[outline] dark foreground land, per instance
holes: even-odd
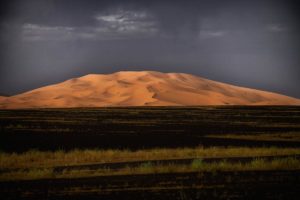
[[[280,106],[252,106],[248,107],[240,106],[218,106],[216,107],[148,107],[83,109],[42,109],[20,110],[0,110],[0,148],[2,152],[0,156],[0,193],[1,199],[187,199],[300,199],[300,167],[299,163],[300,147],[300,107]],[[101,149],[105,159],[99,160],[99,152],[95,151],[87,152],[94,155],[90,160],[68,158],[72,155],[87,155],[86,149]],[[175,157],[162,156],[160,148],[177,149]],[[252,156],[239,151],[239,148],[247,148],[257,154]],[[187,151],[180,154],[185,148],[200,148],[204,148],[191,153]],[[7,164],[7,159],[14,159],[20,164]],[[40,155],[46,156],[44,164],[37,160]],[[124,154],[123,159],[115,156],[123,151],[131,151]],[[224,148],[228,148],[234,155],[226,155]],[[154,152],[134,153],[141,150]],[[25,153],[34,148],[37,152]],[[61,159],[68,161],[73,163],[62,163]],[[109,160],[109,155],[114,155],[113,159]],[[133,157],[141,154],[146,157]],[[71,152],[76,148],[79,152]],[[54,153],[42,153],[46,151]],[[205,152],[211,153],[206,156]],[[158,154],[156,158],[155,150]]]
[[[253,107],[225,106],[221,107],[157,107],[123,108],[83,109],[57,109],[23,110],[0,110],[0,150],[9,152],[19,152],[26,151],[30,149],[49,150],[65,149],[66,150],[77,148],[82,149],[90,148],[113,149],[139,149],[159,147],[182,147],[209,146],[269,146],[300,147],[300,107],[290,107],[286,106],[280,107]],[[216,136],[216,135],[223,136],[229,134],[254,136],[265,134],[267,138],[263,140],[233,138],[207,137],[211,135]]]
[[[299,199],[300,177],[300,171],[252,171],[250,172],[227,172],[205,173],[178,173],[142,175],[132,175],[99,177],[72,179],[51,179],[31,181],[9,182],[0,183],[1,189],[1,196],[5,199],[92,199],[162,199],[170,200],[175,199],[252,199]]]

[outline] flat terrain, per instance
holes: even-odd
[[[56,109],[0,110],[0,195],[6,199],[152,199],[295,199],[299,199],[300,179],[300,107],[294,106],[212,106],[208,107],[141,107]]]
[[[297,137],[300,131],[300,107],[273,107],[253,106],[249,107],[231,106],[220,106],[218,107],[143,107],[121,108],[81,109],[46,109],[12,110],[0,110],[0,150],[5,151],[23,152],[32,149],[47,150],[68,149],[89,149],[93,148],[108,149],[136,149],[190,147],[202,146],[206,147],[213,146],[267,146],[300,147],[299,139],[285,140],[290,137]],[[285,136],[278,139],[279,134]],[[237,137],[227,137],[232,135]]]
[[[180,200],[185,199],[288,199],[295,200],[299,199],[300,177],[300,171],[250,171],[245,172],[233,172],[197,173],[179,173],[140,175],[111,176],[73,179],[47,179],[34,181],[0,182],[1,196],[7,199],[45,199],[139,199],[176,199]]]

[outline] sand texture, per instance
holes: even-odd
[[[95,107],[118,106],[186,106],[209,105],[300,105],[300,100],[298,99],[274,93],[241,87],[231,85],[206,79],[189,74],[179,73],[163,73],[151,71],[122,71],[115,73],[106,75],[102,74],[91,74],[77,78],[70,79],[64,82],[43,87],[13,96],[7,97],[0,96],[0,108],[4,109],[17,108],[45,108],[76,107]]]

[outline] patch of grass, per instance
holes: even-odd
[[[300,141],[300,133],[298,132],[287,132],[283,133],[268,133],[248,134],[233,134],[215,135],[208,135],[205,137],[216,138],[235,139],[251,140],[268,141]]]
[[[31,180],[47,178],[56,178],[56,176],[52,168],[48,168],[36,169],[32,168],[34,169],[24,170],[20,170],[11,172],[1,173],[0,176],[0,180]]]
[[[197,159],[193,161],[190,165],[186,165],[172,164],[164,165],[158,164],[154,165],[148,162],[143,163],[139,166],[135,167],[131,167],[127,166],[126,167],[114,170],[107,168],[92,170],[87,168],[85,169],[64,170],[63,172],[55,172],[51,169],[34,169],[27,171],[22,170],[11,172],[4,173],[0,174],[0,180],[13,180],[32,179],[55,178],[73,178],[84,177],[103,176],[126,175],[149,174],[176,173],[201,172],[211,172],[213,173],[217,171],[242,171],[265,170],[265,171],[272,170],[300,170],[300,160],[291,157],[287,158],[278,158],[273,160],[259,159],[255,159],[246,163],[235,162],[233,163],[223,160],[219,162],[207,163],[201,161]]]
[[[191,164],[191,168],[193,169],[197,169],[201,168],[203,164],[203,160],[199,158],[198,159],[194,159]]]
[[[68,151],[58,150],[53,152],[47,151],[45,152],[33,150],[23,153],[8,153],[0,152],[0,169],[9,168],[18,168],[47,167],[62,166],[86,164],[101,163],[125,162],[136,161],[153,160],[176,159],[214,158],[215,157],[234,157],[261,156],[274,155],[272,156],[281,155],[293,155],[300,154],[300,148],[259,147],[260,148],[240,147],[231,147],[227,148],[221,147],[215,147],[205,148],[199,147],[197,148],[183,148],[169,149],[165,148],[133,151],[127,150],[78,150]]]
[[[142,163],[136,170],[142,173],[148,173],[153,172],[154,165],[150,162],[144,162],[146,163]]]

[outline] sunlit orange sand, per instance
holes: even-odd
[[[181,73],[163,73],[151,71],[124,71],[106,75],[102,74],[91,74],[78,78],[74,78],[58,84],[51,85],[10,97],[0,97],[0,108],[43,108],[66,107],[93,107],[116,106],[180,106],[203,105],[300,105],[300,100],[295,98],[269,92],[235,86],[198,77],[193,75]]]

